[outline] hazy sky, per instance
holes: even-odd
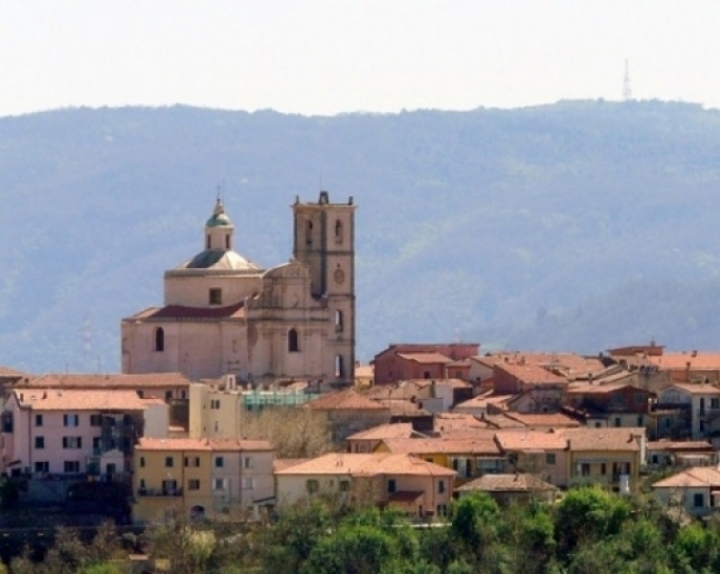
[[[253,110],[271,108],[280,111],[310,114],[431,108],[464,110],[479,107],[515,107],[580,98],[621,99],[625,58],[629,59],[633,96],[640,99],[684,100],[720,108],[720,82],[716,76],[720,54],[720,1],[716,0],[466,0],[275,0],[122,0],[54,1],[0,0],[0,116],[71,106],[171,105],[177,103],[219,108]]]

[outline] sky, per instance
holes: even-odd
[[[709,107],[720,108],[720,83],[715,76],[720,48],[720,2],[716,0],[355,0],[74,0],[54,1],[0,0],[0,117],[75,106],[185,105],[247,111],[266,109],[306,115],[333,115],[349,112],[395,112],[419,109],[467,110],[482,107],[512,108],[552,103],[564,99],[622,99],[625,64],[628,60],[633,98],[697,102]]]

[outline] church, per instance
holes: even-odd
[[[238,381],[269,388],[286,381],[302,379],[323,385],[339,385],[353,382],[355,359],[354,203],[352,197],[345,203],[331,203],[328,192],[321,191],[317,202],[301,202],[297,196],[293,206],[293,255],[289,262],[269,269],[262,269],[234,250],[234,226],[219,198],[204,228],[202,251],[182,264],[164,273],[164,306],[146,309],[121,321],[122,372],[130,374],[164,372],[179,372],[196,381],[235,375]]]

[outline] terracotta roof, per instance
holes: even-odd
[[[645,428],[634,428],[630,427],[620,428],[594,428],[582,427],[580,428],[571,428],[555,429],[556,433],[569,440],[569,447],[571,451],[640,451],[639,443],[632,437],[639,435],[645,437]]]
[[[510,451],[556,450],[562,450],[566,448],[567,444],[567,439],[557,433],[537,431],[532,431],[502,430],[496,432],[495,437],[499,445],[503,450]]]
[[[652,488],[673,488],[702,487],[720,488],[720,471],[716,467],[708,466],[704,467],[693,467],[652,484]]]
[[[510,418],[503,414],[491,415],[493,414],[483,414],[481,420],[486,421],[489,425],[498,429],[507,428],[526,428],[525,424],[518,420]]]
[[[434,417],[433,427],[435,432],[440,432],[449,431],[455,429],[471,429],[488,428],[489,425],[485,422],[478,419],[473,415],[465,413],[436,413]]]
[[[561,376],[557,375],[538,365],[528,364],[521,364],[503,363],[495,366],[498,371],[502,371],[527,384],[567,384],[567,379]]]
[[[345,390],[326,394],[304,404],[303,406],[315,410],[387,410],[387,408],[379,403],[368,398],[353,389]]]
[[[368,390],[364,395],[369,398],[374,400],[383,399],[394,399],[431,398],[431,387],[430,382],[423,379],[421,383],[416,380],[404,381],[393,384],[375,386]]]
[[[170,305],[163,307],[151,307],[132,316],[124,320],[142,319],[146,320],[187,319],[207,319],[230,318],[241,318],[245,317],[244,300],[233,305],[224,307],[192,307],[177,305]]]
[[[413,361],[422,364],[435,364],[439,363],[446,364],[452,362],[452,359],[440,353],[434,352],[419,352],[417,353],[398,353],[397,356],[407,360]]]
[[[470,491],[501,492],[527,492],[550,491],[558,491],[557,487],[539,479],[532,474],[487,474],[464,485],[455,489],[455,491],[465,492]]]
[[[0,377],[17,377],[28,376],[26,373],[7,367],[0,365]]]
[[[351,435],[345,440],[380,440],[390,438],[410,438],[414,431],[411,423],[396,423],[380,425]]]
[[[359,476],[372,476],[386,474],[402,475],[439,476],[455,476],[455,471],[443,467],[406,454],[384,453],[359,454],[353,453],[329,453],[302,463],[300,463],[276,472],[277,476],[290,475],[316,475],[321,474]]]
[[[472,360],[492,368],[496,367],[517,365],[532,367],[540,367],[550,372],[554,372],[568,380],[573,380],[581,378],[587,378],[590,373],[595,377],[607,369],[597,357],[585,357],[572,353],[561,352],[557,353],[538,353],[517,351],[515,352],[504,352],[472,357]]]
[[[66,411],[76,411],[119,410],[123,411],[144,410],[148,403],[140,398],[136,392],[131,390],[78,390],[40,389],[30,390],[20,389],[14,389],[13,393],[20,407],[41,411],[61,410]]]
[[[565,427],[578,427],[583,426],[577,420],[563,413],[526,413],[507,412],[502,414],[508,418],[519,421],[528,427],[546,427],[550,428]]]
[[[376,402],[388,408],[390,411],[391,416],[400,417],[424,417],[431,416],[431,413],[422,407],[420,402],[413,402],[408,400],[398,399],[375,399]]]
[[[465,438],[443,437],[423,439],[418,438],[400,439],[386,439],[381,442],[392,452],[419,455],[424,455],[437,453],[452,454],[468,454],[496,456],[501,454],[498,446],[491,437],[483,438]]]
[[[273,471],[274,473],[278,471],[283,470],[302,463],[312,460],[311,458],[299,458],[295,459],[274,459],[273,464]]]
[[[591,394],[598,395],[611,393],[629,387],[640,392],[648,393],[648,391],[639,387],[626,383],[608,383],[598,384],[583,382],[579,383],[571,383],[568,387],[566,394],[571,395],[584,395]]]
[[[456,404],[453,408],[453,410],[473,409],[480,409],[487,408],[489,404],[496,405],[506,402],[513,398],[516,395],[494,395],[491,390],[489,393],[482,394],[460,403]]]
[[[691,352],[678,353],[664,354],[660,356],[647,357],[648,362],[656,366],[661,370],[684,370],[688,369],[688,363],[690,370],[694,370],[711,371],[720,370],[720,353]]]
[[[662,440],[658,441],[648,441],[647,446],[647,451],[704,451],[708,450],[715,451],[715,449],[709,441],[679,441]]]
[[[697,395],[720,395],[720,388],[713,386],[715,385],[704,383],[673,383],[659,392],[662,392],[674,387],[689,393]]]
[[[173,438],[163,439],[142,437],[134,449],[139,450],[178,451],[211,451],[215,452],[232,451],[272,451],[273,449],[270,443],[264,440],[209,439]]]
[[[76,389],[136,389],[156,387],[188,387],[191,382],[186,376],[180,373],[154,373],[150,374],[48,374],[15,383],[12,388],[53,388]]]

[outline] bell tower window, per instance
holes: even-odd
[[[312,221],[307,221],[306,230],[306,244],[311,246],[312,242],[313,225]]]
[[[335,227],[335,243],[338,244],[342,244],[343,242],[343,225],[341,221],[340,220],[336,220]]]
[[[211,288],[209,291],[209,305],[222,305],[222,290],[218,288]]]
[[[211,249],[211,244],[212,246],[211,239],[211,235],[209,234],[207,234],[206,239],[206,249]]]
[[[335,324],[335,330],[339,332],[343,330],[343,312],[340,310],[336,310],[335,313],[334,326]]]
[[[230,249],[230,236],[229,234],[225,236],[225,247],[226,249]]]
[[[345,373],[343,356],[339,355],[336,355],[335,360],[335,377],[340,378],[344,377]]]
[[[165,342],[164,339],[164,331],[162,327],[158,327],[155,331],[155,343],[154,350],[158,352],[164,351]]]
[[[299,352],[299,345],[298,334],[295,329],[290,329],[288,333],[288,352]]]

